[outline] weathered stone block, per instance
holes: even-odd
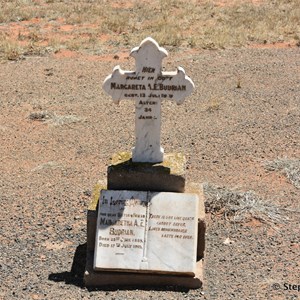
[[[108,168],[107,176],[108,180],[108,190],[127,190],[150,191],[179,192],[184,192],[185,188],[185,176],[186,160],[184,155],[179,153],[164,154],[164,161],[161,163],[136,163],[132,162],[131,153],[125,152],[121,152],[113,155],[111,164]]]
[[[100,194],[101,190],[103,190],[107,189],[107,185],[106,181],[101,181],[101,180],[94,186],[92,194],[92,198],[89,204],[87,214],[87,250],[90,251],[94,251],[95,245],[96,228],[97,220],[98,206]]]

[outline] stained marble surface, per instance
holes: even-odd
[[[102,190],[100,197],[97,224],[94,270],[105,270],[128,271],[183,274],[194,276],[196,265],[198,197],[196,194],[155,192],[122,191]]]

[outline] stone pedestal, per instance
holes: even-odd
[[[85,285],[89,287],[97,287],[109,285],[122,286],[161,286],[174,285],[189,288],[198,288],[202,286],[202,261],[205,245],[204,197],[201,184],[185,184],[185,157],[180,154],[166,154],[164,162],[159,164],[139,163],[132,163],[129,153],[120,153],[113,156],[112,163],[108,168],[107,182],[99,182],[94,188],[92,200],[88,208],[87,223],[87,262],[84,277]],[[174,267],[168,258],[174,256]],[[187,263],[178,264],[178,261],[187,259]],[[139,256],[138,264],[135,260],[135,256]],[[114,259],[119,259],[119,263],[115,263]],[[131,263],[128,254],[133,258]],[[101,208],[99,212],[99,198]],[[132,215],[137,216],[131,220]],[[143,255],[146,263],[143,263]],[[119,254],[124,256],[113,256]],[[126,249],[131,247],[136,249]],[[157,259],[157,255],[162,257]]]
[[[164,154],[164,161],[160,163],[132,163],[131,153],[125,152],[120,152],[120,153],[113,155],[111,164],[108,168],[107,175],[107,188],[110,190],[126,190],[149,191],[177,192],[181,193],[185,191],[185,173],[186,161],[184,155],[179,153]]]

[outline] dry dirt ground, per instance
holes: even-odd
[[[208,211],[204,279],[203,290],[184,290],[177,288],[137,290],[133,287],[126,289],[87,290],[82,283],[86,236],[86,212],[94,184],[100,179],[104,179],[111,155],[118,151],[130,151],[134,141],[134,104],[130,101],[124,101],[117,107],[102,90],[102,82],[117,63],[125,69],[134,69],[134,61],[122,53],[115,53],[103,60],[81,55],[66,57],[55,55],[44,57],[31,57],[15,62],[6,61],[0,65],[0,222],[0,272],[0,299],[300,299],[300,249],[299,188],[286,177],[284,171],[269,170],[264,166],[268,162],[280,159],[292,161],[300,158],[299,138],[300,134],[300,52],[297,46],[283,49],[269,48],[265,49],[249,48],[214,51],[177,49],[164,62],[165,69],[172,70],[180,64],[197,85],[195,91],[180,107],[168,100],[162,103],[162,143],[166,152],[184,152],[188,160],[187,169],[188,181],[197,182],[241,192],[253,191],[259,197],[263,207],[277,213],[277,219],[265,220],[256,216],[255,205],[251,217],[234,222],[234,215],[225,216],[224,208],[217,211]]]

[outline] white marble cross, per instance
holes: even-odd
[[[136,62],[136,71],[123,71],[118,65],[114,68],[113,73],[106,78],[103,84],[103,88],[108,94],[112,96],[114,103],[118,104],[121,99],[131,99],[136,101],[135,128],[136,143],[132,155],[132,162],[140,162],[157,163],[163,161],[163,155],[164,151],[160,143],[161,121],[161,100],[168,99],[175,100],[177,104],[182,104],[185,98],[193,92],[194,84],[190,78],[185,75],[185,70],[179,66],[175,72],[162,72],[162,59],[168,55],[167,51],[163,48],[152,38],[147,37],[140,45],[131,51],[130,56],[134,57]]]

